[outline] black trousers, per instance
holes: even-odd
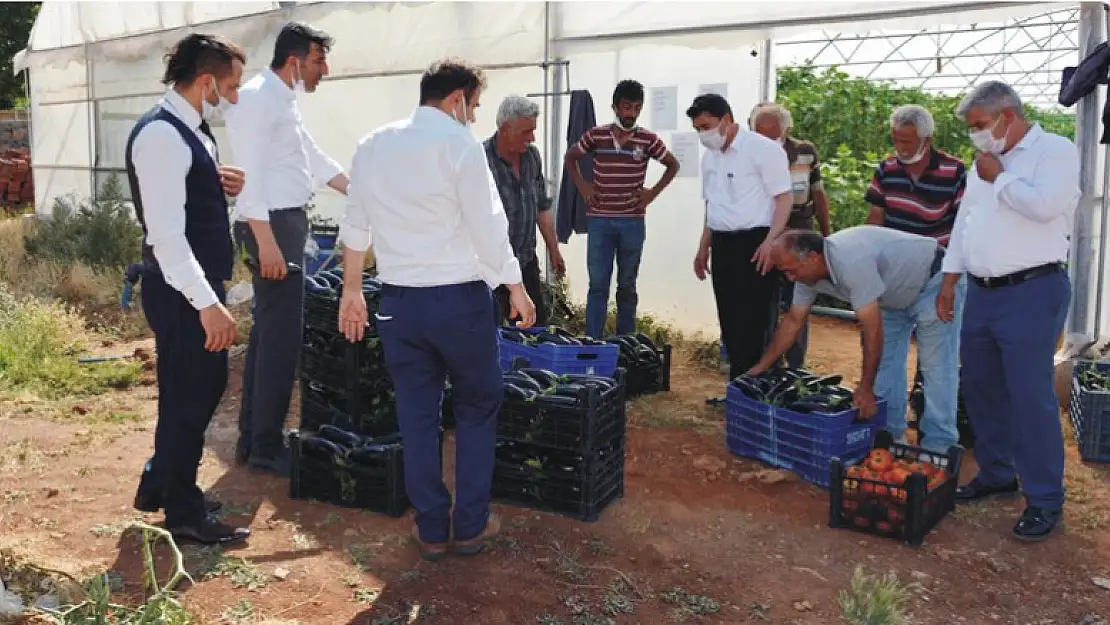
[[[544,285],[540,275],[539,262],[538,258],[521,266],[523,283],[524,288],[536,306],[536,326],[543,326],[548,324],[548,307],[544,297]],[[494,292],[499,303],[501,319],[503,321],[507,320],[510,310],[509,293],[507,287],[499,286]]]
[[[206,337],[198,312],[181,293],[166,283],[160,272],[146,271],[142,283],[142,304],[144,313],[154,334],[157,358],[158,414],[154,445],[155,449],[149,473],[144,473],[143,480],[152,480],[163,493],[166,527],[196,526],[205,518],[203,493],[196,482],[205,441],[205,433],[225,390],[228,377],[228,352],[209,352],[205,348]],[[214,280],[211,285],[222,303],[225,298],[224,284]]]
[[[765,275],[758,272],[757,265],[751,259],[766,237],[769,228],[754,229],[729,232],[713,232],[711,240],[711,276],[717,307],[722,340],[729,356],[730,380],[743,373],[756,364],[763,354],[769,335],[775,324],[779,302],[780,275],[774,270]]]

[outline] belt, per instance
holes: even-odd
[[[971,276],[972,281],[980,287],[990,289],[1016,285],[1021,284],[1032,279],[1056,273],[1064,269],[1065,264],[1061,262],[1054,262],[1030,268],[1002,276],[985,278],[975,276]]]
[[[938,245],[937,249],[936,249],[933,262],[930,268],[930,272],[929,277],[932,278],[941,270],[945,256],[945,248]]]

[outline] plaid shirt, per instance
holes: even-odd
[[[543,173],[541,159],[538,149],[533,145],[529,145],[527,151],[521,155],[518,175],[511,165],[502,158],[496,149],[496,133],[484,142],[488,163],[495,182],[508,220],[508,236],[515,255],[522,266],[536,260],[537,232],[537,214],[551,209],[551,202],[547,194],[547,186]]]

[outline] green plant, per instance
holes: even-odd
[[[838,593],[838,602],[842,611],[841,619],[847,625],[904,625],[906,621],[903,611],[908,598],[908,588],[900,583],[895,575],[891,573],[879,578],[866,575],[860,567],[856,567],[849,588]]]

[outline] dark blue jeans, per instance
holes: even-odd
[[[975,434],[975,455],[979,470],[976,480],[986,485],[1003,485],[1019,477],[1028,505],[1053,510],[1062,508],[1065,500],[1064,475],[1064,444],[1054,383],[1053,355],[1064,324],[1070,299],[1070,281],[1063,270],[1016,285],[987,289],[969,280],[961,337],[962,387],[969,419]]]
[[[468,540],[483,532],[489,515],[495,450],[496,422],[503,396],[497,332],[500,316],[492,292],[483,281],[463,284],[421,288],[385,286],[374,320],[380,336],[386,365],[395,386],[398,418],[404,447],[404,472],[406,492],[416,511],[415,519],[422,540],[431,543],[447,543],[451,525],[451,496],[443,481],[439,442],[442,394],[447,373],[452,380],[452,405],[456,422],[456,504],[454,510],[455,538]]]
[[[588,223],[588,240],[587,265],[589,280],[586,314],[586,330],[589,337],[602,338],[608,311],[608,301],[611,285],[614,260],[617,268],[616,304],[617,308],[616,331],[618,335],[635,333],[636,324],[636,309],[638,302],[636,284],[646,233],[645,218],[625,217],[590,217]]]

